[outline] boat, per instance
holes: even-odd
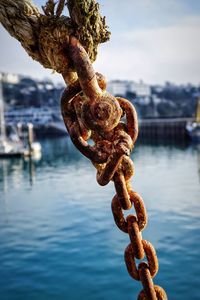
[[[39,160],[41,157],[41,150],[42,152],[41,144],[38,142],[34,142],[33,139],[33,125],[32,123],[28,123],[27,125],[28,133],[27,131],[28,146],[26,150],[25,148],[24,155],[26,157],[30,157],[36,159],[34,160]]]
[[[18,141],[9,141],[6,135],[6,130],[4,114],[3,92],[2,86],[2,82],[0,82],[0,157],[6,158],[13,157],[22,157],[24,152],[24,148],[22,144]]]
[[[14,146],[6,141],[1,141],[0,139],[0,158],[6,158],[23,157],[24,153],[24,151],[22,149],[13,147]]]
[[[188,122],[186,125],[186,130],[190,139],[195,142],[200,142],[200,97],[197,104],[196,116],[195,121],[191,122]]]
[[[49,137],[53,137],[51,138],[62,136],[66,136],[67,132],[61,117],[60,111],[56,108],[42,108],[30,107],[32,108],[11,109],[5,113],[5,118],[7,126],[17,126],[18,121],[19,122],[23,124],[32,123],[34,126],[34,132],[36,135],[36,137],[40,137],[42,138]]]
[[[6,127],[4,113],[4,107],[3,92],[2,83],[0,80],[0,158],[14,158],[28,156],[34,157],[38,158],[40,156],[41,158],[41,145],[38,143],[34,143],[33,140],[33,128],[32,124],[28,123],[27,125],[28,135],[27,133],[28,141],[28,145],[24,147],[24,144],[18,135],[14,134],[16,135],[10,139],[7,137],[6,131]]]

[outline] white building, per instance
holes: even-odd
[[[135,93],[137,95],[135,96],[144,97],[150,97],[151,93],[151,89],[150,86],[141,81],[138,83],[131,81],[114,80],[107,83],[107,91],[116,96],[116,95],[120,95],[125,96],[127,92]]]
[[[20,76],[15,74],[9,73],[2,73],[1,71],[0,76],[0,81],[2,81],[8,83],[15,84],[19,83],[20,77]]]
[[[107,87],[108,92],[115,96],[118,95],[124,96],[127,93],[128,89],[129,82],[127,81],[118,80],[115,80],[108,82]]]
[[[135,81],[131,81],[129,82],[128,91],[136,94],[137,96],[142,97],[150,97],[151,93],[151,89],[149,85],[145,84],[143,81],[139,81],[139,83],[133,82]]]

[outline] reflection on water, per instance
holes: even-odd
[[[34,184],[35,174],[35,163],[32,159],[28,158],[25,160],[18,158],[14,158],[16,159],[0,159],[0,181],[2,181],[1,190],[5,192],[7,192],[10,187],[11,182],[14,186],[20,186],[20,184],[23,184],[24,178],[25,175],[29,180],[30,184]]]
[[[95,179],[95,171],[92,165],[73,147],[68,139],[43,141],[43,155],[40,161],[31,163],[20,160],[0,160],[0,288],[2,300],[54,300],[77,300],[81,298],[89,300],[124,299],[136,299],[141,285],[134,281],[128,276],[123,259],[123,253],[128,241],[128,236],[118,230],[114,224],[110,208],[110,203],[114,193],[112,183],[105,187],[98,186]],[[170,299],[190,299],[195,300],[199,299],[198,286],[200,282],[198,273],[199,247],[199,238],[200,152],[197,146],[163,146],[137,145],[133,154],[136,172],[132,183],[134,187],[144,198],[149,215],[149,223],[143,234],[144,238],[152,242],[156,247],[160,265],[160,270],[154,281],[165,288]]]

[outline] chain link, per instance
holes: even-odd
[[[106,185],[112,180],[114,183],[116,194],[113,199],[111,207],[115,222],[119,229],[128,234],[130,238],[130,243],[127,247],[124,254],[126,266],[130,276],[136,280],[141,281],[143,288],[138,297],[139,300],[166,300],[167,296],[162,288],[153,284],[152,279],[158,271],[158,261],[155,249],[150,242],[143,240],[141,233],[147,224],[147,214],[143,200],[140,195],[131,189],[131,178],[134,174],[134,166],[132,161],[129,156],[133,148],[138,135],[138,127],[137,114],[133,105],[126,99],[119,97],[115,98],[106,91],[106,82],[104,76],[98,73],[95,74],[92,65],[86,52],[76,38],[70,37],[69,45],[66,50],[78,74],[78,81],[71,84],[65,89],[61,99],[61,110],[63,119],[72,141],[81,153],[91,160],[97,171],[97,182],[102,186]],[[129,210],[134,206],[136,215],[130,214],[125,218],[122,210]],[[146,257],[147,262],[140,262],[137,268],[136,259],[142,260]],[[88,142],[90,138],[95,143],[91,146]]]

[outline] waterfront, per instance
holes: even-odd
[[[111,200],[114,194],[114,189],[112,183],[105,187],[98,186],[95,179],[95,170],[91,164],[75,150],[67,138],[43,141],[43,155],[41,161],[30,164],[21,160],[6,161],[0,160],[0,287],[2,300],[54,300],[77,300],[81,298],[91,300],[108,300],[136,299],[141,286],[129,277],[123,259],[124,250],[128,243],[128,236],[118,230],[114,223],[110,208]],[[149,223],[143,234],[144,238],[152,242],[157,250],[160,266],[155,282],[165,288],[170,300],[199,299],[199,269],[198,262],[200,258],[199,250],[200,182],[200,149],[196,146],[162,145],[136,145],[133,156],[136,171],[133,181],[134,189],[142,195],[146,204],[149,217]]]

